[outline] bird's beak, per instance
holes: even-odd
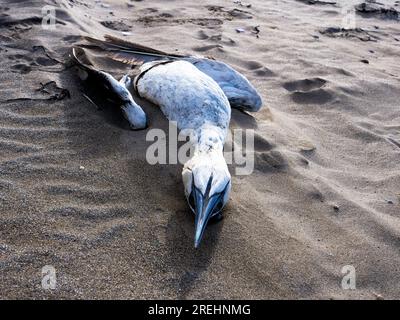
[[[210,195],[210,191],[212,182],[212,176],[211,176],[204,194],[193,184],[192,190],[194,203],[194,208],[192,208],[195,214],[195,231],[194,244],[195,248],[198,248],[202,239],[205,230],[207,225],[210,218],[216,215],[220,211],[215,210],[218,206],[222,200],[226,191],[228,184],[222,192]]]
[[[198,248],[209,220],[212,216],[215,208],[220,200],[220,196],[215,196],[211,198],[208,197],[208,194],[204,196],[201,195],[195,198],[195,211],[196,215],[195,220],[195,233],[194,244],[195,248]]]

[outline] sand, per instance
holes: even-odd
[[[170,1],[160,0],[126,1],[40,0],[32,1],[0,0],[0,9],[0,299],[49,299],[353,299],[400,298],[400,160],[400,22],[385,11],[360,12],[355,15],[356,29],[343,30],[344,6],[354,7],[358,2],[341,1],[331,4],[320,1],[219,1]],[[207,55],[228,63],[247,76],[262,94],[264,106],[261,112],[249,115],[233,110],[232,128],[255,129],[255,171],[250,175],[233,177],[233,188],[223,222],[209,226],[201,247],[195,251],[193,245],[194,219],[186,204],[181,179],[181,165],[149,165],[146,161],[146,131],[132,131],[117,109],[104,107],[99,109],[82,96],[82,84],[66,62],[71,47],[83,34],[101,38],[106,33],[171,52]],[[168,124],[158,107],[140,101],[150,119],[150,128],[168,128]],[[57,24],[54,30],[42,29],[42,9],[46,4],[56,7]],[[55,266],[57,280],[55,290],[42,289],[42,267]],[[342,267],[352,265],[356,272],[356,290],[342,289]],[[399,10],[399,1],[383,1]]]

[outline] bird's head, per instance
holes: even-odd
[[[114,89],[122,101],[122,105],[121,107],[124,116],[129,123],[132,130],[136,130],[145,129],[147,126],[147,117],[145,113],[141,107],[135,102],[129,90],[132,85],[132,79],[128,75],[124,75],[117,84],[115,79],[110,80],[114,85]]]
[[[195,233],[194,244],[197,249],[201,241],[208,222],[212,218],[220,214],[223,208],[228,201],[231,188],[231,177],[224,159],[222,153],[211,152],[211,153],[195,155],[189,162],[185,164],[182,174],[186,197],[189,205],[195,216]]]
[[[133,101],[133,99],[130,99],[130,100],[124,103],[121,108],[124,116],[129,123],[132,130],[138,130],[147,128],[147,117],[145,113],[142,108]]]

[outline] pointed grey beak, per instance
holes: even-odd
[[[222,208],[222,205],[219,209],[219,204],[222,204],[222,201],[226,188],[221,192],[216,194],[210,195],[210,191],[212,182],[212,175],[208,182],[204,195],[193,184],[192,195],[193,193],[194,206],[193,210],[195,214],[195,231],[194,244],[195,248],[198,248],[202,239],[205,230],[209,220],[218,213],[219,213]]]
[[[209,220],[214,214],[214,210],[218,203],[221,198],[217,196],[210,199],[207,194],[205,197],[201,197],[196,202],[195,207],[196,205],[195,230],[195,235],[194,242],[195,248],[198,248],[202,239],[205,230]]]

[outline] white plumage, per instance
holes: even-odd
[[[221,133],[225,133],[229,125],[231,111],[229,103],[224,93],[215,81],[205,74],[201,72],[190,63],[183,61],[176,61],[165,64],[160,64],[146,71],[147,63],[142,68],[146,72],[143,76],[139,75],[139,79],[137,83],[135,82],[136,89],[140,96],[159,106],[169,121],[176,121],[179,129],[197,129],[206,124],[214,125],[220,129]]]

